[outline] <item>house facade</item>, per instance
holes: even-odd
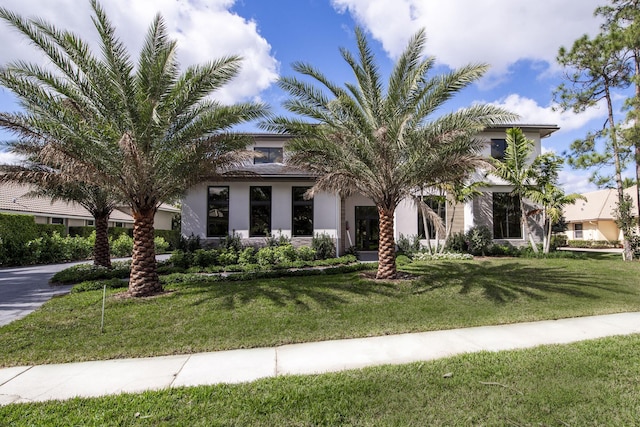
[[[622,232],[618,227],[615,221],[614,210],[616,209],[618,197],[616,189],[604,189],[582,194],[587,200],[578,200],[575,204],[566,206],[564,210],[564,216],[567,227],[566,233],[568,240],[577,240],[606,241],[610,242],[623,240]],[[638,203],[636,185],[623,191],[633,199],[633,205],[632,210],[633,216],[637,216],[637,209]]]
[[[204,241],[214,244],[229,234],[237,232],[246,244],[263,245],[267,235],[289,237],[294,245],[308,245],[315,233],[325,233],[334,239],[339,254],[352,247],[361,252],[377,251],[379,228],[377,211],[372,201],[361,194],[342,199],[336,194],[318,193],[309,201],[304,196],[306,191],[313,186],[314,176],[308,172],[287,167],[284,147],[288,136],[268,134],[254,134],[251,148],[258,153],[253,163],[226,173],[224,180],[203,182],[188,191],[182,204],[182,234],[186,236],[198,236]],[[493,233],[494,240],[509,242],[514,245],[526,245],[525,231],[521,223],[518,199],[510,195],[512,186],[478,170],[471,179],[486,181],[488,186],[481,188],[482,195],[468,203],[454,206],[446,195],[433,192],[423,194],[424,199],[452,228],[452,232],[461,232],[477,225],[486,225]],[[554,125],[520,125],[497,126],[486,130],[479,136],[487,141],[483,156],[499,158],[504,154],[506,129],[517,126],[536,144],[532,158],[541,153],[541,141],[559,128]],[[395,237],[419,235],[425,244],[427,238],[436,239],[435,232],[428,227],[426,231],[418,209],[412,200],[405,200],[398,206],[395,216]],[[534,228],[536,240],[541,240],[542,228],[538,225]]]
[[[29,194],[35,189],[29,185],[12,183],[1,183],[0,188],[0,212],[5,213],[30,215],[34,216],[35,222],[39,224],[59,224],[67,227],[84,226],[95,226],[93,216],[83,207],[77,203],[58,200],[54,201],[46,197],[36,197]],[[154,219],[154,228],[162,230],[171,230],[173,218],[180,213],[180,209],[163,203],[158,210]],[[109,218],[109,227],[117,227],[132,228],[134,220],[126,208],[114,209]]]

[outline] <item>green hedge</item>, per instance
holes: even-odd
[[[181,235],[180,230],[161,230],[155,229],[155,236],[164,238],[169,245],[168,250],[172,251],[178,248],[179,243]]]
[[[38,237],[51,236],[56,233],[61,236],[65,236],[67,233],[65,225],[61,224],[35,224],[38,231]]]
[[[30,215],[8,214],[0,213],[0,265],[15,265],[20,263],[19,261],[29,255],[29,249],[26,244],[32,240],[38,238],[38,228],[36,225],[34,217]]]
[[[574,248],[581,248],[600,249],[619,248],[621,243],[617,240],[612,241],[602,240],[570,240],[567,242],[569,247]]]
[[[78,236],[88,238],[95,230],[95,226],[70,226],[69,229],[69,235],[74,236]],[[121,235],[128,235],[129,237],[133,237],[133,229],[124,227],[109,227],[108,232],[109,237],[116,239]]]

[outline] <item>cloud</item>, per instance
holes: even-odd
[[[575,113],[571,111],[562,111],[554,109],[555,105],[551,104],[547,106],[540,106],[535,100],[521,96],[517,94],[511,94],[506,97],[490,104],[492,104],[506,109],[520,115],[520,122],[530,124],[557,124],[560,128],[560,132],[567,132],[579,129],[592,120],[600,118],[604,120],[607,114],[606,106],[602,103],[581,113]]]
[[[488,0],[482,1],[452,0],[332,0],[332,5],[341,13],[349,12],[359,24],[368,29],[376,40],[381,42],[385,51],[392,57],[396,57],[404,48],[410,35],[425,27],[427,35],[427,53],[436,57],[439,62],[454,68],[473,62],[489,63],[492,67],[489,78],[497,78],[509,72],[509,67],[519,60],[544,61],[553,67],[559,46],[571,46],[573,41],[585,33],[594,34],[598,31],[599,21],[593,17],[593,10],[603,2],[599,0],[534,1],[524,0]]]
[[[589,172],[580,172],[566,169],[559,172],[559,183],[566,193],[583,193],[597,190],[598,188],[594,184],[589,181]]]
[[[239,16],[230,10],[236,0],[111,0],[101,2],[109,18],[116,28],[117,36],[125,43],[135,60],[142,45],[147,30],[155,15],[161,12],[172,38],[178,40],[178,56],[183,70],[188,65],[205,62],[228,55],[241,55],[243,59],[241,72],[234,80],[215,94],[216,99],[228,103],[254,98],[277,79],[279,64],[271,53],[271,46],[259,33],[256,23]],[[90,18],[89,1],[67,0],[41,0],[37,1],[3,0],[4,7],[26,17],[37,16],[55,24],[58,28],[71,30],[96,45],[97,35]],[[0,57],[4,62],[19,59],[42,62],[43,58],[3,21],[0,25]]]
[[[22,162],[23,158],[12,153],[0,151],[0,164],[18,164]]]

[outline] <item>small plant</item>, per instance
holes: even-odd
[[[256,262],[256,255],[255,257],[256,252],[255,248],[251,247],[247,247],[241,252],[240,253],[238,257],[238,263],[241,265],[248,265],[255,264]]]
[[[275,252],[273,247],[265,247],[260,249],[259,249],[256,255],[256,259],[257,263],[261,266],[268,266],[275,265],[276,261]]]
[[[180,236],[177,245],[176,249],[186,252],[194,252],[198,249],[202,248],[200,236],[196,236],[192,233],[189,237]]]
[[[421,251],[421,246],[419,236],[417,235],[406,236],[401,233],[399,237],[396,242],[398,249],[398,253],[403,254],[410,256],[417,252]]]
[[[419,261],[442,260],[472,260],[473,256],[467,253],[447,252],[442,253],[436,253],[432,254],[426,253],[417,253],[413,256],[414,261]]]
[[[487,226],[483,225],[479,225],[471,228],[467,231],[466,236],[469,246],[469,251],[471,254],[484,256],[488,248],[492,241],[492,234],[490,230]]]
[[[447,251],[454,252],[467,253],[469,250],[469,246],[467,238],[464,232],[458,232],[452,234],[446,244],[445,249]]]
[[[238,260],[238,254],[232,246],[231,248],[221,250],[218,255],[218,263],[223,266],[234,265],[232,264],[237,264]]]
[[[120,234],[117,238],[111,239],[110,243],[111,249],[111,255],[115,257],[126,257],[131,256],[133,249],[133,238],[126,234]]]
[[[240,234],[233,230],[232,234],[226,236],[222,239],[220,243],[220,247],[224,249],[233,249],[236,253],[241,252],[244,248],[242,243],[242,239]]]
[[[335,257],[336,251],[334,240],[328,234],[324,233],[316,233],[312,239],[312,247],[316,254],[316,258],[321,260]]]
[[[316,252],[310,247],[306,246],[302,246],[297,249],[297,257],[299,260],[306,261],[312,261],[314,260],[316,256]]]
[[[218,261],[218,251],[214,249],[197,249],[193,254],[189,265],[182,267],[187,268],[192,266],[209,267],[207,266],[215,265]]]

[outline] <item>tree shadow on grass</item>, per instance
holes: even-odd
[[[344,275],[310,276],[304,277],[264,279],[241,281],[197,280],[181,283],[177,289],[183,289],[193,295],[201,295],[193,305],[200,305],[212,300],[218,300],[224,309],[232,310],[241,305],[246,305],[258,300],[267,300],[276,306],[283,307],[293,305],[299,309],[310,310],[312,305],[328,309],[351,303],[356,299],[372,296],[396,296],[394,285],[389,283],[374,283],[360,279],[358,273]]]
[[[488,299],[497,303],[505,303],[524,297],[536,300],[545,300],[559,294],[578,298],[593,299],[602,298],[597,294],[603,291],[619,293],[632,293],[617,288],[613,280],[607,287],[607,283],[594,283],[594,279],[585,274],[577,274],[561,267],[551,267],[547,265],[534,266],[519,262],[499,263],[486,261],[477,263],[444,262],[435,264],[423,265],[410,269],[413,273],[425,275],[415,283],[414,293],[419,294],[431,292],[437,289],[452,287],[459,287],[459,294],[468,294],[477,288],[481,289],[484,296]]]

